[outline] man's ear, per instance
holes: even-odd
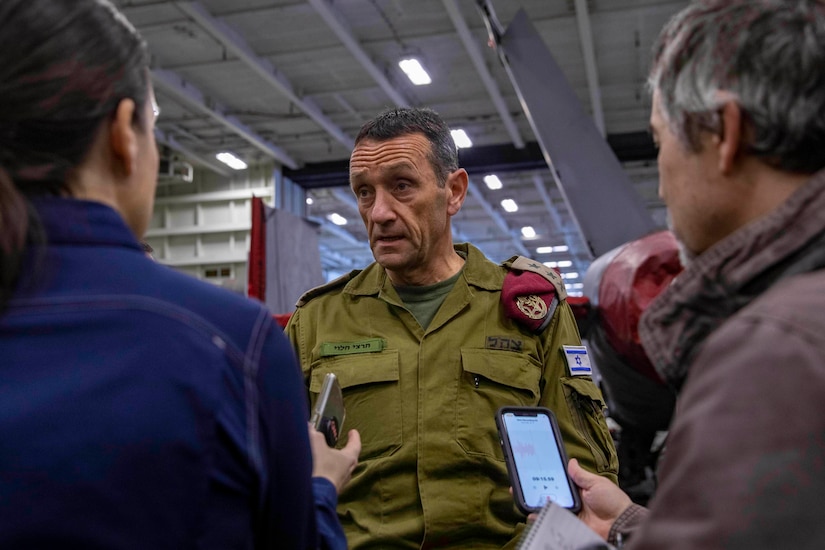
[[[467,173],[465,169],[460,168],[449,174],[445,186],[447,193],[447,203],[448,209],[447,211],[450,216],[457,214],[460,210],[466,197],[469,182]]]
[[[727,101],[722,108],[720,114],[722,121],[722,132],[719,138],[718,148],[719,156],[719,169],[722,174],[729,175],[734,165],[737,155],[742,144],[742,113],[738,104],[734,101]]]
[[[132,124],[134,118],[136,106],[132,99],[123,99],[117,106],[113,120],[111,121],[109,138],[110,144],[117,170],[128,176],[134,173],[137,167],[138,147],[137,135]]]

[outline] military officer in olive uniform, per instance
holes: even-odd
[[[499,266],[488,260],[475,246],[452,243],[451,218],[460,210],[468,189],[468,173],[458,167],[457,151],[446,123],[430,109],[390,109],[363,126],[350,159],[350,179],[376,262],[303,295],[286,329],[298,355],[313,400],[326,373],[335,372],[343,388],[347,427],[359,430],[363,444],[360,463],[340,497],[338,511],[351,548],[497,548],[514,546],[526,520],[514,506],[494,418],[495,411],[502,405],[545,406],[556,412],[568,454],[589,470],[616,482],[617,458],[603,415],[603,399],[581,359],[580,337],[559,276],[539,263],[518,256]]]

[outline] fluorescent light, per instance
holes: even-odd
[[[543,266],[544,265],[550,268],[556,268],[558,267],[558,263],[557,262],[553,262],[547,261],[549,262],[543,262]]]
[[[505,199],[500,202],[502,207],[505,211],[510,213],[518,211],[518,206],[516,202],[512,199]]]
[[[489,189],[494,190],[500,189],[504,186],[497,175],[490,174],[483,178],[485,183]]]
[[[521,230],[522,236],[526,239],[532,239],[536,237],[536,232],[532,226],[524,226]]]
[[[458,148],[467,148],[472,147],[472,142],[466,133],[463,129],[457,129],[455,130],[451,130],[451,134],[453,139],[455,143]]]
[[[558,261],[558,267],[563,268],[571,267],[573,264],[573,262],[568,260]]]
[[[579,289],[583,289],[583,283],[572,283],[570,284],[565,284],[566,288],[575,290]]]
[[[306,199],[306,203],[307,205],[311,205],[315,202],[314,201],[312,197],[307,197]]]
[[[538,247],[535,251],[539,254],[547,254],[557,252],[566,252],[570,249],[565,245],[560,245],[558,246],[550,246]]]
[[[400,68],[404,71],[413,84],[418,85],[426,85],[432,82],[431,78],[429,75],[417,59],[411,58],[400,60],[399,64]]]
[[[579,277],[579,273],[575,272],[572,272],[568,273],[564,273],[561,275],[563,279],[578,279]]]
[[[327,219],[337,226],[342,226],[347,224],[347,219],[342,216],[336,213],[332,213],[327,216]]]
[[[217,159],[231,168],[237,170],[243,170],[247,169],[248,165],[242,160],[237,157],[231,153],[227,152],[222,152],[216,155]]]

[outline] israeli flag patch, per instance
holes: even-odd
[[[585,346],[574,346],[562,345],[569,372],[571,376],[592,376],[591,362]]]

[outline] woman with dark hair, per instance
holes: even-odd
[[[330,481],[311,481],[312,469],[307,423],[308,409],[303,383],[290,346],[268,311],[258,304],[170,270],[146,257],[140,244],[151,217],[159,159],[153,133],[156,108],[150,83],[146,45],[135,30],[107,0],[2,0],[0,8],[0,408],[0,548],[314,548],[318,545],[312,488],[334,502],[335,486],[343,483],[357,461],[359,442],[324,459]],[[335,535],[327,514],[317,523]]]

